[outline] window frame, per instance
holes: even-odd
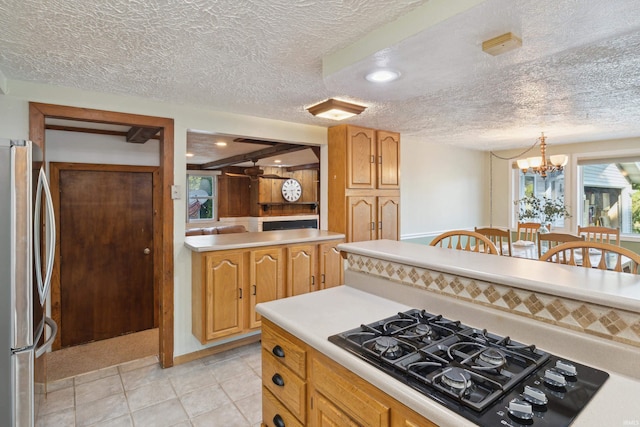
[[[194,224],[214,222],[218,220],[218,210],[217,177],[221,172],[217,171],[193,170],[191,171],[187,171],[186,177],[185,194],[185,204],[184,202],[186,224]],[[212,195],[207,197],[212,200],[212,218],[203,218],[193,219],[189,217],[189,178],[192,176],[201,176],[212,177]]]
[[[578,221],[577,215],[583,213],[577,210],[577,205],[582,203],[582,193],[583,189],[582,174],[578,174],[579,162],[597,162],[600,164],[609,163],[613,160],[627,157],[631,158],[640,157],[640,149],[626,149],[624,150],[609,151],[603,152],[577,153],[570,159],[571,168],[575,171],[575,177],[572,184],[575,194],[574,198],[576,206],[575,213],[572,207],[572,214],[576,219],[575,230],[577,233]],[[621,229],[620,236],[620,241],[640,242],[640,234],[635,234],[623,233]]]

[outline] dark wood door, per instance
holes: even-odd
[[[153,172],[141,172],[93,170],[60,170],[60,176],[60,278],[61,346],[65,347],[148,329],[154,327],[153,235]]]

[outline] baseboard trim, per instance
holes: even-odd
[[[194,352],[174,357],[174,366],[177,365],[186,363],[203,358],[242,346],[260,341],[261,337],[261,333],[254,335],[229,342]]]

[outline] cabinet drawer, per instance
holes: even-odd
[[[262,392],[263,412],[263,426],[275,427],[284,425],[286,427],[304,427],[304,425],[297,420],[284,406],[267,388],[263,387]]]
[[[277,361],[275,356],[263,349],[262,354],[262,370],[263,386],[270,390],[299,420],[305,420],[306,396],[306,385],[302,379],[281,363]]]
[[[267,322],[263,322],[262,335],[262,347],[269,353],[273,355],[278,361],[286,366],[290,369],[302,379],[306,379],[306,352],[304,348],[296,344],[291,340],[285,337],[287,333]]]

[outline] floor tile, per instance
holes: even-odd
[[[74,388],[65,388],[48,393],[47,393],[46,397],[41,401],[39,411],[40,416],[51,413],[60,411],[69,408],[73,408],[75,403],[74,398]]]
[[[137,388],[126,392],[126,396],[129,404],[130,411],[136,411],[145,407],[157,404],[157,403],[176,398],[177,396],[168,379],[164,379]]]
[[[91,427],[133,427],[133,421],[130,414],[127,414],[122,416],[101,422],[94,425]]]
[[[152,365],[146,366],[133,370],[121,373],[121,376],[125,390],[131,390],[144,385],[170,377],[167,370],[162,369],[159,364]]]
[[[218,382],[223,382],[229,379],[240,376],[252,371],[251,367],[246,363],[244,359],[240,357],[235,358],[208,365],[209,368]]]
[[[200,388],[212,386],[217,384],[217,382],[213,375],[207,368],[203,367],[203,369],[191,371],[179,376],[171,376],[170,381],[179,397],[186,393]]]
[[[47,382],[46,389],[48,393],[65,388],[72,387],[74,386],[74,378],[73,377],[51,382]]]
[[[95,371],[85,374],[79,375],[75,377],[75,385],[83,384],[89,382],[95,381],[95,380],[118,374],[118,367],[110,367]]]
[[[252,372],[220,383],[222,388],[233,401],[236,401],[256,393],[256,390],[261,390],[261,378],[251,371]]]
[[[259,392],[246,397],[239,400],[235,401],[237,407],[243,415],[250,423],[254,424],[259,423],[262,419],[262,394],[263,393]]]
[[[251,427],[251,425],[238,410],[234,405],[228,405],[227,406],[221,407],[192,419],[192,423],[194,427]]]
[[[105,397],[124,392],[121,379],[119,375],[114,375],[103,378],[87,383],[80,384],[75,387],[75,393],[76,405],[79,405],[101,399]]]
[[[124,392],[119,394],[110,396],[100,400],[76,406],[76,423],[78,427],[87,426],[108,420],[116,418],[129,413],[129,410]]]
[[[233,405],[233,403],[219,385],[196,390],[181,396],[180,400],[189,417],[193,418],[197,416],[223,406]]]
[[[188,417],[179,400],[177,398],[162,402],[131,413],[136,427],[170,427],[183,421],[187,421]]]
[[[75,411],[73,407],[70,407],[56,412],[48,413],[45,417],[41,416],[36,420],[35,427],[75,427]]]
[[[148,357],[129,362],[124,363],[118,366],[118,369],[120,373],[126,372],[152,365],[160,363],[157,356],[150,356]]]

